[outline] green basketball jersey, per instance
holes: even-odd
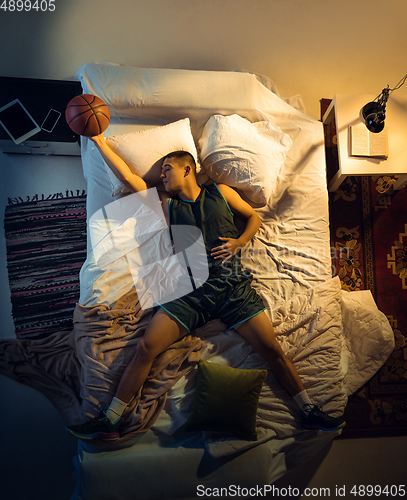
[[[226,276],[230,275],[231,271],[235,274],[240,274],[240,251],[232,258],[222,264],[222,259],[215,259],[210,255],[213,248],[219,246],[226,242],[219,240],[219,236],[223,237],[236,239],[239,237],[239,233],[234,222],[234,216],[228,204],[216,185],[214,184],[209,186],[201,185],[201,194],[196,201],[182,200],[177,195],[169,199],[169,216],[170,230],[173,225],[178,225],[193,226],[197,228],[201,231],[204,241],[210,275],[215,276],[225,275]]]

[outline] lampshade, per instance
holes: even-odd
[[[385,123],[385,107],[383,108],[379,103],[375,102],[368,102],[362,109],[362,115],[365,121],[365,124],[369,131],[374,133],[378,133],[382,131],[384,127]]]
[[[386,109],[386,104],[388,100],[390,93],[400,88],[405,82],[407,78],[407,74],[393,89],[390,89],[388,85],[373,101],[366,104],[361,110],[366,126],[368,130],[374,133],[378,133],[382,131],[385,125]]]

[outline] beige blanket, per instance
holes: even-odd
[[[143,334],[153,313],[141,311],[134,288],[111,306],[101,305],[87,307],[77,304],[74,313],[74,330],[70,333],[57,333],[47,338],[39,340],[25,340],[9,339],[0,341],[0,373],[40,391],[53,403],[68,425],[79,423],[97,415],[98,403],[104,403],[108,406],[114,394],[122,373],[135,352],[138,341]],[[130,405],[128,416],[125,420],[122,439],[127,439],[150,428],[156,420],[165,402],[168,390],[198,362],[203,341],[190,335],[177,342],[156,358],[147,380]]]

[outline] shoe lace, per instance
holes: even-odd
[[[303,411],[308,414],[308,413],[313,412],[317,412],[321,411],[321,408],[316,405],[310,404],[304,404],[302,408]]]
[[[107,408],[105,403],[104,402],[100,402],[99,404],[98,402],[97,408],[98,418],[102,417],[102,413],[105,418],[105,413]]]

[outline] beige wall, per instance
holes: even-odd
[[[274,80],[281,94],[287,96],[299,93],[303,98],[309,115],[319,119],[319,98],[331,97],[336,93],[370,93],[377,95],[388,83],[392,88],[407,72],[407,0],[206,0],[55,0],[55,12],[0,12],[0,74],[4,76],[23,76],[45,78],[70,78],[81,65],[91,60],[110,61],[145,67],[165,67],[191,69],[228,70],[243,68],[268,75]],[[407,94],[407,84],[398,92]]]

